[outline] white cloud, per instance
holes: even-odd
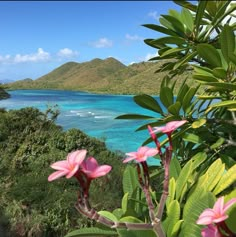
[[[60,57],[63,58],[72,58],[77,56],[80,54],[76,51],[74,51],[68,48],[66,48],[59,50],[60,51],[56,54]]]
[[[33,62],[48,61],[50,58],[50,53],[49,53],[45,51],[41,48],[38,48],[38,51],[36,53],[21,55],[22,54],[18,54],[14,57],[13,62],[18,63],[29,62]]]
[[[148,13],[148,16],[156,20],[159,18],[159,13],[158,15],[157,11],[152,11]]]
[[[137,35],[134,35],[126,34],[125,37],[127,40],[136,41],[143,40],[143,38]]]
[[[154,53],[149,53],[145,56],[144,61],[148,61],[150,59],[154,57],[157,57],[158,56],[158,52]]]
[[[90,45],[96,48],[106,48],[111,47],[113,46],[113,42],[110,40],[106,38],[100,38],[99,40],[94,42],[90,43]]]
[[[10,55],[6,55],[4,56],[0,55],[0,63],[9,63],[11,59],[11,56]]]

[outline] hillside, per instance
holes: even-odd
[[[145,62],[137,63],[127,66],[115,59],[110,57],[106,59],[94,59],[88,62],[81,63],[71,62],[66,63],[45,75],[35,80],[29,79],[22,80],[7,84],[7,88],[12,89],[53,89],[76,90],[99,93],[126,94],[136,94],[141,93],[154,94],[158,94],[161,81],[161,79],[167,74],[162,72],[158,73],[155,73],[158,68],[162,66],[162,62]],[[183,78],[177,78],[178,82],[182,81]]]
[[[10,97],[10,96],[4,89],[0,87],[0,101],[2,99],[6,99]]]

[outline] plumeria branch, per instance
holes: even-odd
[[[153,228],[152,224],[148,223],[137,223],[119,222],[115,222],[105,217],[100,215],[95,209],[91,208],[89,202],[87,198],[85,198],[83,194],[80,194],[77,202],[75,206],[78,211],[82,214],[90,219],[94,220],[97,222],[114,229],[115,228],[124,228],[128,230],[152,230]]]

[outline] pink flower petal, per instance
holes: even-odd
[[[127,156],[134,157],[134,158],[137,157],[137,152],[129,152],[131,153],[126,153]]]
[[[75,164],[81,164],[84,159],[85,159],[87,151],[85,150],[78,150],[76,151],[75,151],[71,153],[68,154],[67,159],[68,163],[72,166]]]
[[[182,120],[180,121],[174,121],[168,122],[165,126],[161,127],[154,127],[152,132],[160,132],[168,134],[170,134],[185,123],[188,121],[186,120]]]
[[[71,178],[78,170],[79,168],[79,164],[75,165],[74,165],[73,169],[69,172],[68,173],[66,176],[67,179]]]
[[[180,121],[172,121],[167,123],[166,126],[166,132],[169,131],[167,132],[172,132],[174,131],[181,126],[187,122],[187,120],[184,120]]]
[[[101,165],[103,166],[99,166],[95,171],[90,174],[90,177],[93,178],[97,178],[105,175],[111,171],[112,167],[108,165]]]
[[[58,170],[64,170],[68,171],[69,170],[69,166],[67,161],[63,160],[64,161],[58,161],[52,164],[51,167],[52,168]]]
[[[137,154],[141,155],[146,153],[150,148],[146,146],[141,146],[143,147],[139,147],[137,153]]]
[[[219,198],[218,198],[214,205],[213,209],[216,213],[221,214],[223,214],[224,202],[224,197],[223,196]]]
[[[165,132],[165,127],[153,127],[153,131],[152,132],[154,133],[159,132],[163,132],[163,129]]]
[[[69,172],[67,171],[63,171],[59,170],[61,171],[57,171],[51,174],[48,178],[48,180],[49,182],[59,178],[67,174]]]
[[[135,157],[130,157],[125,159],[124,158],[123,163],[126,163],[132,160],[135,160]]]
[[[196,223],[202,225],[207,225],[212,223],[215,216],[215,214],[214,210],[213,210],[209,208],[205,210],[204,210],[200,216],[199,217]]]
[[[154,156],[159,153],[157,149],[155,148],[149,148],[149,150],[147,150],[145,154],[147,154],[145,155],[152,157],[150,156]]]
[[[227,219],[228,217],[228,215],[221,215],[221,216],[217,218],[216,216],[213,220],[214,223],[218,223],[223,221]]]
[[[221,236],[220,232],[219,232],[217,227],[213,225],[208,225],[206,228],[202,229],[201,233],[202,237],[221,237]]]
[[[224,206],[223,210],[224,214],[232,205],[236,203],[236,198],[233,198],[227,202]]]
[[[142,155],[144,156],[141,156],[135,159],[137,160],[135,161],[142,162],[146,161],[148,157],[146,155]]]
[[[92,157],[87,158],[89,159],[83,161],[80,166],[82,170],[87,171],[85,170],[93,171],[98,167],[98,163],[96,159]]]

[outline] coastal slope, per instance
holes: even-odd
[[[90,61],[81,63],[73,62],[69,62],[62,65],[54,70],[43,76],[34,80],[28,78],[26,79],[17,81],[6,85],[8,89],[52,89],[71,90],[75,90],[107,94],[138,94],[142,93],[153,94],[159,94],[159,90],[162,78],[168,73],[166,72],[156,72],[164,62],[144,62],[136,63],[127,66],[123,64],[115,58],[111,57],[103,60],[97,58]],[[179,85],[187,74],[179,78],[177,75],[176,79]]]

